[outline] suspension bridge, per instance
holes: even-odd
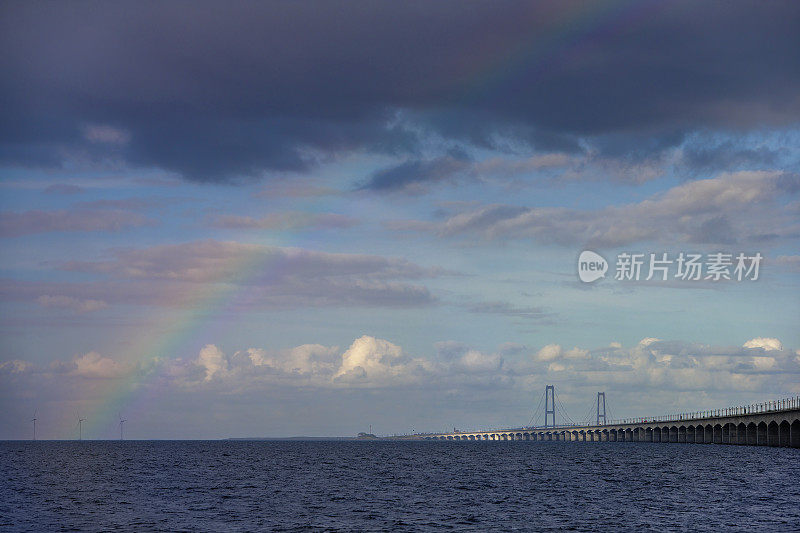
[[[559,399],[553,385],[547,385],[543,395],[544,409],[544,425],[513,428],[473,431],[461,431],[456,429],[452,432],[416,434],[413,438],[429,440],[464,441],[511,441],[618,442],[685,443],[772,446],[800,448],[800,396],[747,405],[651,417],[616,419],[607,417],[606,392],[598,392],[593,407],[579,424],[570,418]],[[566,423],[559,424],[556,418],[557,413]],[[539,412],[542,400],[533,415]]]

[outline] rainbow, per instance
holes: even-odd
[[[124,379],[108,379],[100,392],[98,401],[94,402],[87,414],[86,435],[104,434],[114,427],[119,413],[145,413],[170,383],[169,377],[152,370],[162,361],[173,358],[201,335],[214,339],[215,318],[233,312],[239,304],[246,302],[249,296],[250,282],[266,273],[272,279],[278,278],[284,273],[274,263],[273,254],[255,252],[251,254],[241,254],[232,258],[226,266],[225,271],[234,273],[231,280],[224,282],[198,283],[199,290],[187,295],[185,299],[179,302],[180,318],[166,326],[163,332],[156,334],[150,329],[143,329],[136,334],[139,340],[122,353],[116,354],[113,359],[133,364],[140,370],[132,372]]]
[[[237,272],[235,282],[198,284],[202,288],[181,303],[182,315],[159,334],[146,330],[138,332],[140,340],[114,359],[135,363],[142,370],[123,380],[110,379],[101,392],[100,399],[86,415],[88,423],[87,434],[107,433],[117,422],[117,413],[145,413],[169,383],[168,377],[151,370],[159,361],[172,358],[185,351],[201,332],[206,335],[214,331],[214,317],[231,311],[246,298],[249,280],[265,274],[276,276],[280,274],[270,262],[269,254],[254,253],[252,257],[232,259],[231,268]],[[484,101],[517,85],[519,81],[544,79],[556,66],[571,61],[590,49],[592,41],[600,37],[613,36],[614,32],[631,26],[667,3],[653,0],[581,1],[564,10],[552,13],[545,32],[532,33],[500,54],[490,52],[467,63],[460,78],[466,80],[456,98],[456,104]],[[532,8],[528,15],[531,21],[540,14]]]

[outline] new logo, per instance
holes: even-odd
[[[586,283],[590,283],[605,276],[608,269],[608,263],[602,256],[592,251],[586,250],[580,253],[578,260],[578,274],[581,281]]]

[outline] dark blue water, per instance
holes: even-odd
[[[553,530],[604,531],[609,529],[787,531],[800,531],[800,450],[710,445],[623,443],[439,442],[143,441],[0,442],[0,529],[13,531],[120,530],[161,531],[340,530],[344,531],[511,530]]]

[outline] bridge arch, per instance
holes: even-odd
[[[737,427],[737,432],[736,430],[737,438],[737,444],[742,445],[747,445],[747,425],[742,421]]]
[[[746,437],[746,443],[749,445],[757,445],[758,443],[757,426],[754,422],[750,422],[747,426]]]
[[[767,446],[779,446],[779,426],[777,422],[773,421],[768,425],[767,434]]]
[[[766,423],[762,421],[758,424],[757,429],[757,445],[767,445],[768,436],[767,431],[768,433],[768,428]]]
[[[790,440],[791,424],[786,420],[782,420],[779,426],[779,434],[778,445],[782,447],[786,447],[790,446]]]
[[[725,426],[727,428],[723,432],[723,440],[725,444],[737,444],[737,424],[732,422],[728,422]],[[727,439],[725,435],[727,429]]]

